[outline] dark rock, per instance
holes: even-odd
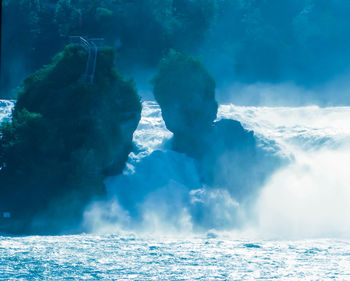
[[[215,83],[213,79],[201,63],[192,57],[173,52],[161,62],[159,71],[153,81],[155,98],[161,107],[163,118],[168,129],[174,133],[172,141],[172,148],[176,151],[186,154],[195,159],[203,184],[213,188],[222,188],[228,190],[233,197],[241,202],[253,196],[258,187],[262,185],[267,176],[272,172],[279,162],[278,158],[259,147],[253,132],[245,130],[238,121],[230,120],[222,120],[215,122],[218,107],[215,97]]]
[[[175,137],[183,138],[185,136],[200,134],[209,129],[216,117],[218,105],[215,99],[215,81],[201,63],[196,58],[172,51],[170,55],[161,61],[160,68],[157,74],[153,80],[154,90],[154,95],[162,110],[162,115],[168,129],[174,133]]]
[[[252,131],[245,130],[239,122],[234,120],[226,120],[224,119],[214,123],[213,129],[211,133],[207,138],[207,142],[204,147],[208,149],[198,161],[199,169],[201,173],[203,182],[214,188],[223,188],[229,191],[231,195],[240,202],[256,196],[255,193],[263,184],[266,179],[276,168],[280,163],[280,159],[272,153],[265,150],[258,145],[257,140]]]
[[[70,45],[55,57],[52,63],[27,78],[20,89],[12,120],[2,124],[0,146],[0,163],[3,168],[0,172],[0,199],[2,208],[13,214],[13,219],[18,218],[35,226],[35,229],[65,229],[77,224],[85,205],[95,198],[103,196],[105,192],[103,177],[121,173],[132,147],[132,137],[140,119],[141,103],[132,82],[126,80],[113,68],[114,52],[110,47],[100,50],[98,55],[94,85],[80,79],[86,67],[87,51],[77,46]]]

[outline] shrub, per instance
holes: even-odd
[[[154,95],[156,100],[162,108],[162,115],[168,129],[175,134],[181,134],[186,132],[206,129],[211,126],[216,117],[218,106],[215,97],[215,82],[213,78],[199,61],[193,57],[175,51],[171,51],[168,57],[162,60],[160,64],[159,70],[153,80],[154,90]]]
[[[68,197],[70,201],[63,204],[72,204],[74,212],[79,214],[87,203],[93,198],[104,194],[103,178],[108,175],[121,173],[132,147],[132,137],[140,118],[141,104],[132,81],[127,81],[113,68],[114,52],[111,48],[105,48],[99,51],[94,84],[89,84],[80,78],[86,66],[87,52],[78,46],[70,45],[55,57],[52,63],[31,75],[22,83],[11,122],[4,123],[1,128],[0,158],[3,168],[0,172],[0,181],[5,184],[1,186],[0,191],[5,196],[1,196],[12,211],[20,216],[26,213],[32,216],[49,208],[58,207],[52,202],[64,202]],[[26,203],[22,206],[20,200]]]

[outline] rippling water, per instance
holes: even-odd
[[[1,280],[63,280],[214,280],[325,280],[329,279],[342,280],[350,280],[350,243],[342,241],[324,240],[292,242],[272,241],[250,241],[202,237],[187,239],[161,238],[142,238],[134,236],[100,236],[81,235],[77,236],[35,237],[8,238],[0,237],[0,266]]]

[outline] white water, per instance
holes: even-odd
[[[141,152],[132,154],[124,176],[111,178],[106,181],[110,196],[115,199],[110,201],[108,219],[112,219],[114,227],[122,220],[122,228],[128,228],[132,223],[127,211],[121,209],[114,190],[127,185],[128,192],[137,194],[142,190],[153,190],[146,198],[133,198],[141,207],[143,214],[141,226],[143,231],[167,233],[182,232],[193,232],[188,202],[183,203],[175,193],[189,193],[193,200],[202,200],[211,214],[209,219],[220,220],[234,225],[237,220],[244,221],[244,226],[240,231],[245,235],[256,237],[287,239],[320,238],[329,237],[350,238],[350,180],[347,163],[350,157],[350,107],[319,108],[315,106],[294,108],[282,107],[245,107],[229,105],[221,105],[217,119],[230,118],[240,121],[246,129],[253,130],[260,140],[274,142],[274,147],[264,147],[267,149],[279,147],[280,153],[290,158],[290,164],[280,169],[269,178],[265,186],[261,187],[261,192],[253,209],[253,219],[247,220],[245,206],[241,206],[224,191],[214,193],[201,188],[193,161],[183,155],[167,151],[166,140],[172,136],[165,128],[159,107],[154,102],[145,102],[141,122],[133,140]],[[88,213],[92,231],[115,231],[104,219],[107,204],[103,204]],[[153,154],[149,157],[150,153],[158,149],[166,152]],[[112,209],[116,210],[118,218],[110,214]]]
[[[88,223],[93,231],[119,233],[115,235],[86,235],[46,237],[0,237],[0,280],[227,280],[350,280],[350,242],[339,237],[348,238],[350,231],[350,182],[348,170],[350,126],[350,108],[320,108],[316,107],[286,108],[239,107],[230,105],[221,106],[219,116],[239,120],[248,129],[252,129],[261,140],[272,140],[291,161],[289,165],[274,173],[263,188],[255,204],[255,220],[250,220],[245,229],[220,233],[211,231],[206,234],[193,235],[190,215],[179,199],[177,194],[194,193],[200,188],[193,162],[185,156],[169,152],[164,141],[172,136],[165,128],[158,106],[148,101],[144,106],[142,120],[133,138],[140,151],[130,155],[130,160],[124,176],[108,179],[107,184],[111,198],[109,202],[99,202],[87,213]],[[144,214],[140,229],[149,231],[150,235],[143,232],[138,235],[122,232],[117,226],[129,227],[137,231],[128,212],[121,209],[113,193],[119,184],[126,184],[131,194],[137,186],[147,187],[147,183],[159,185],[151,187],[154,192],[140,201]],[[215,210],[214,214],[217,218],[228,217],[239,208],[225,193],[217,194],[201,194],[194,198],[203,200]],[[11,115],[12,103],[0,101],[0,120],[5,120]],[[313,240],[309,237],[332,238]],[[159,149],[164,151],[150,155],[154,151]],[[154,235],[158,229],[162,236]],[[174,235],[164,237],[164,233]]]
[[[221,105],[217,119],[230,118],[240,121],[246,129],[253,130],[259,139],[273,141],[291,161],[288,165],[280,169],[270,177],[256,200],[253,219],[245,222],[243,233],[266,238],[326,238],[331,237],[350,238],[350,181],[348,164],[350,153],[350,107],[319,108],[315,106],[294,108],[280,107],[246,107],[230,105]],[[166,142],[172,135],[165,127],[158,105],[153,102],[144,102],[141,122],[134,136],[134,141],[139,151],[131,154],[124,176],[107,179],[106,183],[111,198],[109,202],[98,203],[87,211],[87,224],[91,231],[101,232],[118,230],[122,227],[136,229],[127,210],[122,210],[115,195],[115,189],[126,185],[128,189],[127,193],[135,194],[128,199],[142,207],[143,217],[138,223],[139,230],[166,232],[193,232],[188,203],[181,202],[183,194],[190,194],[192,200],[202,200],[208,206],[214,218],[229,222],[235,221],[237,211],[245,220],[244,211],[225,191],[211,193],[202,190],[193,160],[183,155],[168,151]],[[14,104],[9,101],[0,101],[0,121],[9,119]],[[152,190],[143,197],[137,197],[143,189]],[[162,153],[151,153],[161,149]]]
[[[14,107],[14,103],[12,101],[6,100],[0,100],[0,123],[6,121],[10,118],[12,111]]]
[[[291,164],[274,174],[263,189],[256,205],[256,214],[258,221],[257,229],[259,233],[271,237],[286,238],[333,237],[350,237],[350,181],[348,163],[350,156],[350,107],[319,108],[315,107],[287,108],[265,108],[222,106],[219,115],[239,120],[246,128],[254,130],[258,137],[272,139],[277,143],[287,155],[294,159]]]
[[[324,240],[304,241],[263,241],[253,244],[248,241],[241,240],[235,241],[222,238],[210,239],[203,237],[194,237],[185,239],[173,238],[138,237],[134,235],[122,236],[98,236],[81,235],[77,236],[39,237],[7,238],[0,237],[0,280],[132,280],[233,280],[350,280],[350,246],[348,242]]]

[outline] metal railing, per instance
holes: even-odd
[[[103,46],[104,40],[103,38],[87,38],[80,36],[70,36],[70,43],[73,44],[78,45],[82,47],[88,52],[88,56],[86,65],[85,70],[82,76],[82,79],[92,84],[94,81],[95,74],[96,70],[97,58],[99,49]]]

